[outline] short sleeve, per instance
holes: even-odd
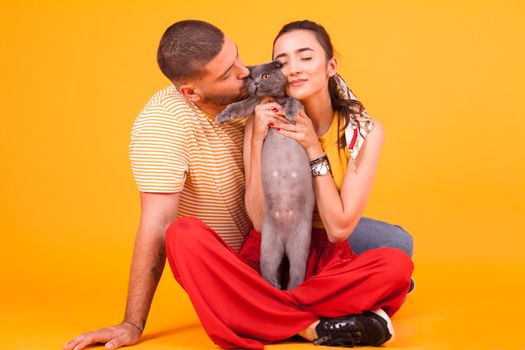
[[[129,147],[129,157],[135,181],[140,192],[176,193],[183,190],[189,166],[189,130],[183,126],[179,118],[162,106],[147,105],[139,114],[133,125]]]

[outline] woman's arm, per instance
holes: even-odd
[[[371,191],[384,139],[384,131],[380,121],[374,120],[374,127],[365,140],[356,161],[359,165],[359,175],[354,171],[353,167],[348,166],[345,175],[340,193],[339,193],[332,177],[328,175],[314,177],[314,186],[318,211],[331,243],[342,242],[348,238],[354,229],[362,215]],[[300,142],[306,150],[311,161],[322,153],[321,145],[310,120],[302,110],[296,119],[296,125],[287,125],[283,123],[278,123],[274,126],[282,129],[279,132]]]
[[[262,146],[265,138],[268,132],[268,124],[284,120],[282,106],[274,102],[269,103],[262,103],[255,108],[255,115],[248,118],[245,126],[243,152],[245,179],[245,205],[247,213],[255,229],[260,232],[262,224],[264,212],[264,199],[261,175],[261,164]]]
[[[319,213],[325,228],[327,232],[334,242],[341,242],[345,240],[350,236],[361,217],[369,198],[374,180],[384,139],[384,131],[382,125],[376,120],[374,120],[374,127],[370,133],[366,137],[356,161],[359,166],[359,173],[355,172],[352,166],[348,165],[343,181],[340,194],[339,193],[331,176],[316,176],[314,179],[314,185]]]
[[[264,199],[260,174],[262,144],[263,140],[252,139],[253,129],[253,122],[254,116],[250,116],[245,124],[244,143],[243,153],[244,161],[246,190],[245,191],[245,205],[248,215],[257,231],[260,231],[264,209]]]

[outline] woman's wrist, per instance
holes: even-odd
[[[251,147],[252,155],[254,152],[257,153],[261,152],[263,143],[264,143],[264,138],[261,139],[256,137],[252,137],[251,142]]]
[[[318,144],[306,149],[307,154],[310,161],[314,160],[314,159],[318,158],[323,155],[324,151],[319,142]]]
[[[265,139],[265,136],[259,134],[255,132],[255,129],[252,133],[251,142],[252,145],[259,145],[263,143]]]

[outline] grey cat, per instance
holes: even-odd
[[[281,289],[282,273],[280,266],[285,254],[289,262],[289,281],[286,289],[291,290],[304,281],[311,239],[311,227],[315,198],[309,161],[306,152],[300,143],[277,132],[270,127],[263,145],[261,174],[265,203],[262,231],[260,262],[262,276],[277,289]],[[285,117],[292,123],[302,105],[300,101],[285,95],[286,78],[281,71],[279,62],[273,62],[248,67],[251,73],[246,80],[247,89],[250,95],[245,100],[228,105],[226,109],[216,117],[216,122],[220,124],[238,117],[246,117],[253,114],[255,108],[265,96],[272,96],[278,104],[284,105]]]

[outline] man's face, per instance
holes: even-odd
[[[242,100],[247,97],[247,92],[244,81],[244,78],[248,77],[249,71],[243,63],[239,55],[236,44],[225,36],[223,47],[216,57],[211,60],[205,67],[206,71],[200,80],[196,84],[201,91],[201,102],[218,105],[225,105]]]

